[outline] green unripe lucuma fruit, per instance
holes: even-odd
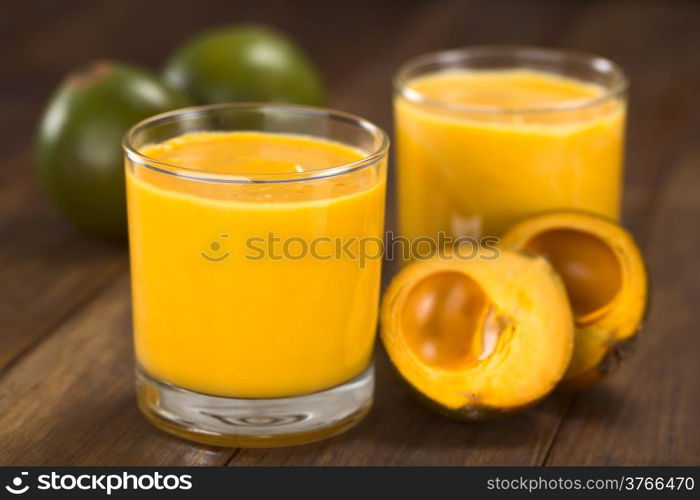
[[[132,125],[152,115],[187,105],[186,99],[177,91],[169,88],[148,72],[133,66],[114,62],[98,61],[70,74],[61,84],[52,97],[40,122],[36,140],[36,163],[42,183],[53,202],[76,225],[89,232],[105,236],[122,237],[126,235],[126,217],[123,154],[121,144],[123,136]]]
[[[288,38],[274,30],[262,26],[245,25],[234,27],[225,27],[206,32],[186,42],[176,50],[166,65],[163,76],[166,83],[184,93],[196,104],[204,104],[230,102],[275,102],[312,105],[321,105],[324,101],[323,86],[316,70],[303,51]]]

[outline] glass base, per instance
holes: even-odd
[[[263,399],[240,399],[214,396],[190,391],[156,379],[137,366],[136,373],[137,404],[149,421],[159,428],[182,438],[212,445],[235,447],[273,447],[306,443],[326,438],[342,432],[357,424],[368,412],[372,403],[374,384],[374,370],[372,364],[362,374],[343,384],[321,392],[285,398]]]

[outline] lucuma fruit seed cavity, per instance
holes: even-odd
[[[388,355],[401,376],[426,400],[443,412],[458,418],[477,419],[510,412],[532,405],[548,394],[558,383],[569,365],[573,347],[573,320],[564,284],[545,258],[527,256],[503,249],[495,259],[491,253],[467,261],[454,256],[440,256],[428,261],[410,264],[397,275],[384,295],[381,316],[381,337]]]
[[[642,256],[632,236],[615,222],[598,216],[579,212],[560,212],[544,214],[526,219],[512,227],[503,237],[500,245],[504,247],[546,257],[564,282],[575,321],[575,345],[572,359],[561,385],[565,389],[578,389],[591,385],[600,379],[621,356],[629,342],[640,329],[647,308],[648,280]]]

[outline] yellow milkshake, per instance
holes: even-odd
[[[411,239],[421,236],[437,237],[439,231],[455,237],[501,235],[513,222],[526,215],[554,209],[581,209],[617,219],[620,213],[625,104],[622,97],[612,95],[601,85],[533,69],[507,69],[485,70],[455,69],[416,76],[407,80],[395,99],[400,232]]]
[[[356,172],[305,181],[238,185],[194,180],[128,164],[127,179],[136,360],[153,377],[190,390],[213,395],[241,398],[275,398],[311,393],[338,385],[363,372],[370,362],[375,333],[381,262],[378,258],[361,263],[350,256],[334,252],[331,241],[382,237],[385,182],[385,163],[378,167],[364,168]],[[206,172],[212,178],[234,174],[243,178],[264,173],[268,180],[279,176],[313,177],[324,170],[363,159],[363,152],[340,143],[310,137],[262,132],[197,132],[141,148],[141,154],[154,161]],[[316,241],[315,256],[302,248]],[[276,247],[268,247],[273,234]]]

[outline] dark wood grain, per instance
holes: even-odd
[[[652,306],[645,330],[637,341],[633,354],[606,383],[577,396],[558,436],[547,463],[553,465],[581,464],[586,465],[697,465],[700,458],[700,435],[697,431],[697,419],[700,414],[700,364],[697,359],[700,352],[700,338],[697,334],[697,307],[694,303],[700,295],[700,268],[695,264],[700,246],[700,234],[697,229],[700,216],[700,147],[696,152],[675,165],[661,195],[650,224],[650,243],[647,249],[653,287]]]
[[[700,462],[700,442],[693,426],[700,418],[699,340],[694,328],[700,321],[700,310],[691,302],[698,297],[700,242],[695,229],[700,211],[700,151],[698,147],[700,68],[700,5],[692,2],[521,2],[517,0],[410,2],[328,1],[231,2],[226,0],[124,2],[75,0],[55,3],[13,3],[0,19],[0,44],[17,49],[7,52],[0,77],[0,98],[5,124],[0,135],[0,464],[311,465],[663,464]],[[126,245],[92,238],[72,228],[44,199],[31,166],[31,136],[43,104],[64,73],[94,58],[129,60],[157,70],[176,43],[206,27],[238,21],[267,22],[295,37],[317,62],[329,85],[331,106],[361,114],[391,131],[391,78],[401,61],[420,53],[459,46],[492,43],[520,43],[567,47],[599,53],[620,61],[632,79],[625,205],[625,219],[647,251],[655,287],[648,325],[635,355],[602,385],[578,395],[555,395],[534,409],[509,419],[479,424],[463,424],[434,415],[413,400],[393,372],[381,349],[377,356],[377,392],[374,410],[360,426],[343,436],[305,446],[272,450],[233,450],[202,447],[157,432],[139,414],[134,402]],[[393,202],[388,200],[388,225],[394,228]],[[395,270],[390,264],[385,271],[385,282]]]
[[[71,313],[93,296],[95,292],[127,269],[126,244],[99,240],[82,234],[65,222],[48,203],[38,188],[31,168],[28,152],[23,152],[8,158],[3,171],[7,180],[0,188],[0,281],[0,323],[2,330],[0,337],[0,371],[20,355],[47,335]]]
[[[133,391],[133,372],[128,279],[122,277],[91,304],[60,327],[57,332],[16,363],[0,381],[0,412],[3,424],[0,428],[0,464],[20,463],[28,465],[96,464],[148,464],[171,465],[184,463],[214,465],[224,463],[230,455],[229,451],[189,445],[153,430],[137,413]]]
[[[700,10],[687,3],[670,10],[659,4],[606,3],[592,6],[582,15],[580,30],[569,34],[566,40],[593,52],[606,51],[628,69],[631,81],[629,136],[625,190],[625,220],[646,252],[653,286],[649,319],[631,357],[600,386],[574,396],[545,464],[554,465],[587,464],[687,464],[700,462],[700,447],[691,423],[700,413],[699,384],[683,382],[677,379],[700,380],[697,369],[698,343],[675,325],[683,322],[689,308],[686,298],[698,295],[697,284],[690,281],[697,264],[692,263],[700,247],[689,232],[685,233],[678,227],[677,218],[692,220],[700,192],[700,182],[687,171],[697,166],[698,138],[700,103],[696,95],[700,84],[700,59],[695,56],[692,49],[700,24]],[[621,27],[632,26],[645,33],[644,39],[630,36],[630,29]],[[660,305],[669,299],[672,307]],[[654,45],[647,40],[659,40]]]
[[[630,80],[628,130],[624,200],[624,222],[641,241],[645,242],[649,227],[647,223],[659,185],[668,174],[670,164],[678,160],[677,146],[690,128],[693,117],[691,110],[697,100],[697,90],[700,83],[700,61],[694,48],[698,40],[698,27],[700,23],[700,7],[695,3],[629,2],[591,2],[583,6],[576,21],[561,39],[561,46],[603,55],[619,63],[625,70]]]
[[[332,439],[303,446],[277,449],[245,449],[238,452],[232,461],[233,465],[396,465],[535,465],[541,463],[548,450],[563,409],[564,400],[560,397],[550,398],[537,408],[507,419],[478,423],[459,422],[434,414],[416,400],[399,381],[384,354],[379,352],[377,363],[377,383],[375,404],[371,414],[356,429]]]

